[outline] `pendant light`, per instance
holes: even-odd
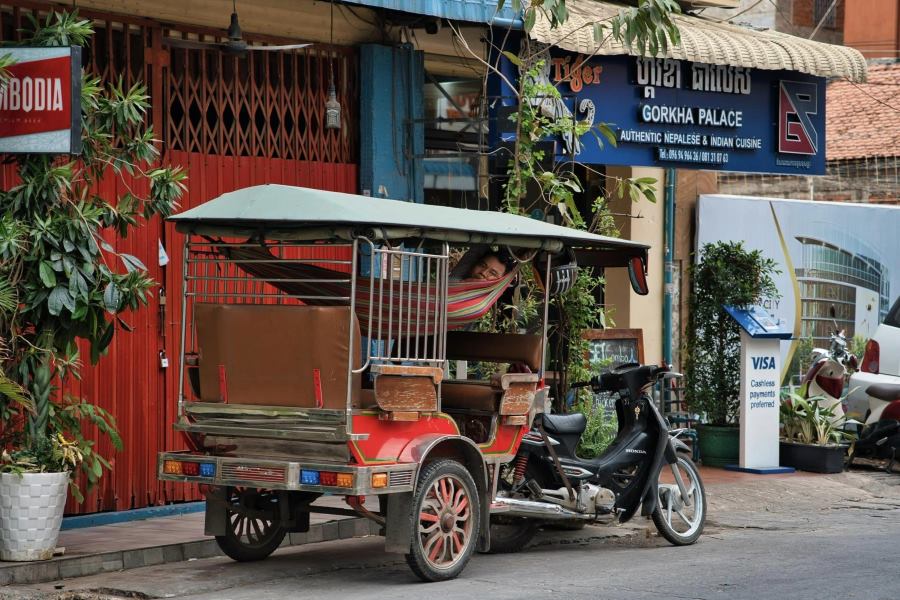
[[[331,2],[331,22],[330,31],[331,46],[329,49],[329,83],[326,104],[325,102],[326,112],[326,118],[325,129],[335,129],[339,130],[341,127],[341,106],[337,99],[334,81],[334,71],[333,64],[334,60],[333,53],[333,11],[334,5],[333,0]]]

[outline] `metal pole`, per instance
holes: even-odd
[[[182,288],[181,321],[180,328],[179,364],[178,387],[178,416],[179,420],[183,415],[184,393],[185,351],[186,323],[188,295],[188,261],[190,248],[189,244],[190,238],[190,233],[185,238],[183,253]]]
[[[550,282],[551,268],[552,257],[548,252],[547,259],[547,264],[544,282],[545,295],[543,309],[543,322],[541,344],[541,362],[539,372],[540,379],[543,379],[545,371],[545,358],[548,339],[547,330],[548,332],[549,304],[551,281]]]
[[[674,287],[673,276],[674,266],[675,206],[676,172],[675,168],[668,168],[665,173],[664,220],[665,218],[664,277],[663,342],[664,361],[668,365],[673,364],[673,307]]]
[[[353,410],[352,406],[353,380],[354,371],[353,367],[354,353],[359,351],[355,348],[354,330],[353,325],[355,316],[356,298],[356,282],[358,263],[357,257],[358,249],[358,239],[354,239],[352,249],[351,284],[350,302],[348,322],[349,347],[348,358],[347,386],[346,407],[346,434],[351,434],[353,430],[352,424]]]

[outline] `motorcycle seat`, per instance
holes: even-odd
[[[584,414],[579,413],[564,415],[559,415],[543,414],[543,423],[545,431],[549,433],[555,433],[560,435],[567,434],[582,434],[586,427],[587,420]]]
[[[873,384],[866,389],[866,393],[870,396],[883,401],[890,402],[897,400],[900,400],[900,385],[892,384]]]

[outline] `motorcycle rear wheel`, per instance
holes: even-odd
[[[659,498],[655,509],[652,514],[652,519],[659,532],[667,541],[678,546],[693,544],[701,535],[705,524],[707,505],[704,487],[697,468],[688,456],[679,454],[676,463],[663,466],[658,476]],[[691,507],[685,506],[681,499],[681,495],[674,476],[675,468],[679,472],[691,501]]]
[[[487,552],[492,554],[513,553],[523,550],[539,530],[541,523],[534,519],[518,517],[505,517],[501,515],[491,516],[490,529],[490,548]],[[533,462],[529,462],[525,475],[526,479],[533,479],[542,487],[546,487],[548,478]],[[510,491],[510,485],[506,479],[501,477],[498,487],[500,491]]]

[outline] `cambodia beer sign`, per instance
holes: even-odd
[[[615,134],[617,145],[601,144],[589,134],[577,141],[563,135],[558,141],[558,158],[592,164],[671,167],[745,172],[820,175],[825,173],[825,79],[789,71],[768,71],[743,67],[704,64],[668,59],[622,56],[590,56],[554,53],[548,57],[542,76],[564,95],[556,110],[578,120],[608,124]],[[500,118],[501,138],[512,138],[504,119]],[[508,75],[517,76],[511,64]]]
[[[8,70],[8,77],[0,88],[0,153],[63,153],[78,154],[81,150],[80,119],[81,47],[48,47],[44,48],[12,48],[0,50],[4,54],[10,54],[15,62]]]

